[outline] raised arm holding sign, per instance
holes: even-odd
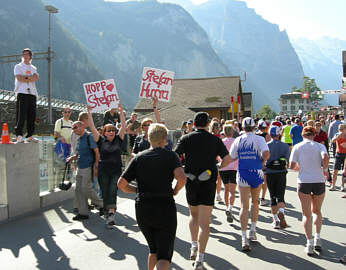
[[[83,86],[84,92],[86,97],[87,105],[89,105],[91,109],[91,112],[99,112],[107,110],[113,108],[117,108],[119,103],[119,96],[116,89],[115,83],[113,79],[107,79],[109,80],[96,81],[98,82],[84,83]]]

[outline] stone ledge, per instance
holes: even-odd
[[[6,221],[8,218],[8,209],[7,205],[5,205],[1,204],[0,207],[0,222],[2,221]]]
[[[50,192],[49,191],[43,192],[40,193],[40,207],[42,208],[56,204],[69,199],[73,199],[75,190],[74,185],[67,191],[63,191],[57,188],[54,191]]]

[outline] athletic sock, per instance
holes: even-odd
[[[227,210],[231,212],[232,210],[232,205],[229,205]]]
[[[320,233],[315,233],[315,237],[313,238],[317,239],[320,239]]]
[[[242,239],[245,239],[246,237],[246,230],[244,231],[242,231]]]
[[[307,239],[307,245],[312,246],[313,244],[313,239]]]
[[[201,262],[205,261],[204,260],[204,253],[198,252],[197,256],[196,261]]]
[[[284,214],[284,208],[279,208],[278,213],[280,213]]]
[[[277,214],[273,214],[273,217],[275,221],[280,221]]]
[[[191,248],[197,249],[198,247],[198,242],[196,241],[192,241],[191,246]]]
[[[256,231],[256,222],[252,222],[251,225],[250,230],[252,231]]]

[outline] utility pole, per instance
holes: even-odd
[[[46,11],[48,11],[49,15],[48,38],[48,58],[47,56],[48,64],[48,120],[49,124],[53,124],[52,113],[52,106],[51,102],[52,96],[52,83],[51,68],[52,70],[51,64],[52,60],[51,41],[51,14],[55,14],[58,13],[58,9],[53,6],[49,5],[46,5],[45,8]]]

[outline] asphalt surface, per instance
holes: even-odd
[[[0,224],[0,270],[37,269],[51,270],[60,269],[66,270],[71,269],[146,269],[146,263],[148,251],[145,240],[136,224],[133,196],[129,196],[119,192],[118,205],[118,211],[116,215],[116,226],[112,229],[106,228],[104,219],[100,218],[96,210],[93,210],[89,220],[81,222],[72,221],[73,213],[72,199],[56,206],[31,215]],[[205,268],[210,269],[307,269],[346,269],[339,261],[340,257],[346,253],[346,199],[340,198],[344,193],[337,191],[332,192],[327,190],[322,210],[324,215],[321,235],[323,242],[323,251],[310,257],[305,254],[304,249],[306,241],[301,222],[302,216],[296,190],[296,172],[289,172],[288,177],[286,195],[286,219],[289,227],[283,230],[274,230],[271,225],[272,220],[269,206],[261,206],[257,230],[258,242],[252,245],[252,250],[249,254],[241,252],[241,238],[240,225],[238,220],[239,206],[239,198],[236,199],[234,210],[236,220],[231,224],[226,222],[225,205],[216,203],[211,220],[211,232],[205,256]],[[185,197],[185,193],[183,189],[176,198],[178,213],[178,225],[173,258],[171,269],[192,269],[192,263],[188,260],[190,245],[190,238],[188,226],[188,217],[189,213]],[[269,192],[265,198],[269,199]]]

